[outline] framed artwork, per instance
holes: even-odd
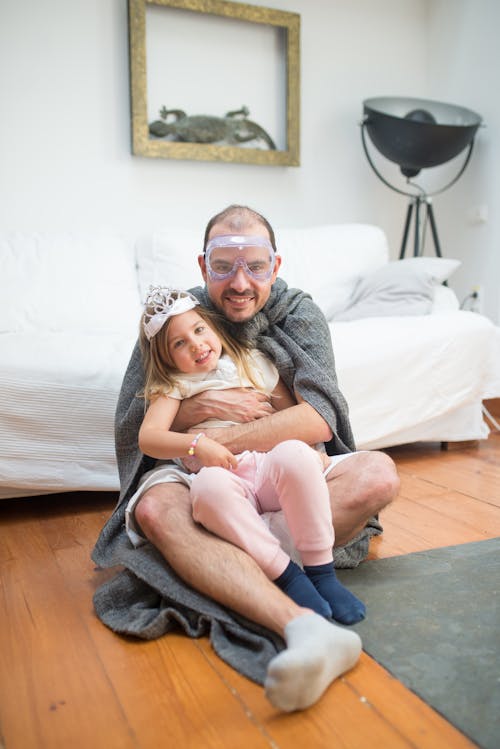
[[[234,162],[254,164],[296,166],[300,164],[299,122],[300,118],[300,16],[294,13],[223,0],[129,0],[129,30],[132,150],[134,155],[158,158]]]

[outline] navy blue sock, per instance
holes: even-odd
[[[332,612],[329,604],[324,600],[311,581],[297,564],[291,560],[283,573],[277,578],[273,582],[296,603],[301,606],[311,609],[315,612],[327,618],[331,619]]]
[[[319,593],[330,605],[334,619],[343,624],[353,624],[360,621],[365,618],[366,610],[365,605],[345,587],[341,583],[336,576],[333,562],[321,565],[309,566],[304,566],[304,571]]]

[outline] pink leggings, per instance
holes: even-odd
[[[191,487],[194,519],[210,531],[240,547],[252,556],[267,576],[273,581],[283,573],[290,560],[260,516],[264,512],[283,510],[294,543],[305,565],[320,565],[331,561],[334,536],[329,495],[321,459],[316,451],[301,441],[289,440],[279,444],[267,453],[247,452],[240,455],[237,469],[230,470],[219,467],[203,467],[194,478]]]

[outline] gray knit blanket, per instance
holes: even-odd
[[[143,387],[144,375],[139,345],[136,344],[124,378],[117,406],[115,424],[115,443],[121,490],[117,507],[101,532],[92,554],[95,563],[104,568],[116,566],[124,568],[97,590],[94,597],[95,610],[102,622],[116,632],[147,639],[155,638],[179,628],[192,637],[209,636],[212,646],[220,657],[240,672],[258,683],[263,683],[269,661],[285,646],[277,635],[206,598],[181,580],[150,542],[134,549],[125,531],[125,508],[143,473],[153,467],[155,461],[142,454],[137,445],[138,432],[144,413],[144,401],[136,395]],[[265,307],[251,321],[241,324],[228,324],[228,329],[237,337],[269,355],[288,387],[296,391],[321,414],[332,430],[333,439],[325,445],[328,454],[344,454],[355,450],[346,401],[338,387],[330,333],[326,320],[309,295],[297,289],[289,289],[283,280],[277,278]],[[374,517],[348,545],[334,550],[335,567],[355,567],[366,558],[370,537],[383,531]],[[214,309],[205,290],[199,287],[191,290],[205,307]]]

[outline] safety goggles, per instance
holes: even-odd
[[[269,280],[273,273],[275,265],[275,253],[270,241],[264,237],[260,236],[230,235],[216,236],[208,242],[205,251],[205,259],[208,276],[211,280],[220,281],[233,277],[240,266],[248,276],[259,281]]]

